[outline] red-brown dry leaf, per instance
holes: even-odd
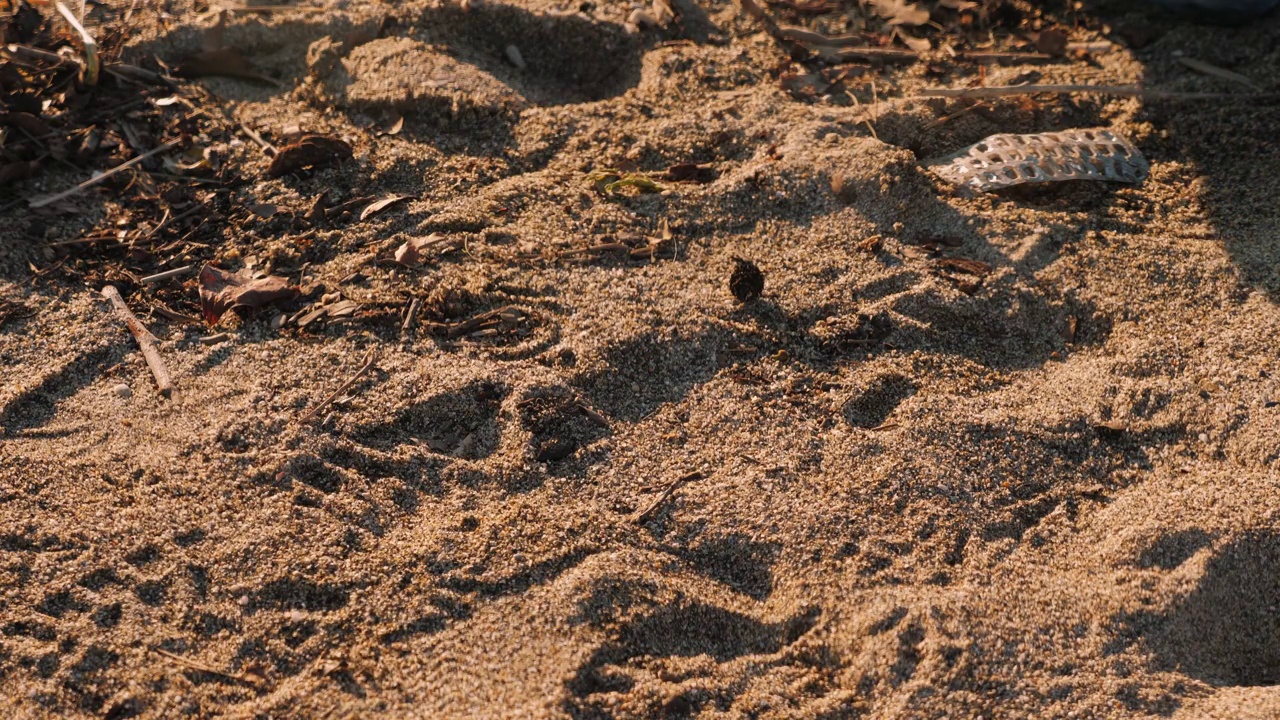
[[[267,171],[268,176],[277,177],[304,169],[334,164],[353,158],[352,146],[340,139],[321,135],[305,135],[298,140],[282,148],[274,157]]]
[[[291,299],[298,294],[298,289],[289,286],[285,277],[269,276],[262,278],[252,278],[240,273],[231,273],[207,264],[199,274],[201,308],[205,320],[210,326],[215,325],[227,310],[235,308],[256,308],[271,302]]]

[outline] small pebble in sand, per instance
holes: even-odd
[[[765,281],[762,271],[751,261],[736,257],[734,259],[737,264],[729,279],[729,289],[737,300],[744,303],[751,301],[759,297],[763,290]]]
[[[131,397],[133,393],[130,387],[126,383],[121,383],[113,386],[112,390],[119,398],[127,399]]]
[[[526,69],[526,64],[518,48],[514,45],[509,44],[505,48],[506,57],[512,65],[519,69]]]

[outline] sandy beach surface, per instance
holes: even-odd
[[[731,0],[674,0],[656,27],[624,2],[395,3],[337,0],[223,15],[198,2],[91,4],[86,23],[112,61],[95,88],[33,94],[0,68],[0,160],[28,162],[26,176],[0,183],[0,704],[4,718],[1280,718],[1280,273],[1280,16],[1233,29],[1184,23],[1140,2],[924,4],[937,26],[902,26],[926,45],[919,60],[823,63],[792,54]],[[1143,183],[1075,182],[971,194],[920,165],[995,133],[1045,132],[1106,127],[1132,140],[1151,163]],[[760,5],[778,22],[906,52],[858,3]],[[283,279],[290,297],[228,311],[210,328],[200,317],[204,265]],[[1019,84],[1135,85],[1174,95],[1148,98],[1101,94],[922,99],[926,90]],[[175,388],[162,398],[136,342],[99,292],[110,283],[154,336]],[[81,51],[52,6],[8,3],[35,11],[40,31],[7,20],[8,44],[61,33],[72,57]],[[33,208],[31,203],[173,140],[180,144],[67,198]],[[739,257],[763,273],[763,295],[741,303],[729,289]],[[1036,33],[1053,29],[1084,48],[1039,58]],[[284,168],[310,133],[328,137],[311,168]],[[189,273],[145,283],[140,278],[189,265]],[[964,53],[1022,53],[993,61]]]

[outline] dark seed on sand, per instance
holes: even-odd
[[[734,259],[737,264],[729,280],[729,289],[737,300],[744,303],[749,302],[759,297],[763,291],[765,280],[764,275],[760,269],[751,261],[735,257]]]

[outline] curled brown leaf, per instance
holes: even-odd
[[[348,143],[338,138],[320,135],[304,135],[295,142],[284,147],[275,155],[267,171],[268,176],[277,177],[305,169],[335,164],[353,158],[353,151]]]
[[[298,294],[298,290],[290,286],[286,278],[275,276],[253,278],[243,273],[231,273],[211,265],[205,265],[199,276],[199,292],[203,317],[210,326],[215,325],[227,310],[235,308],[256,308],[271,302],[291,299]]]

